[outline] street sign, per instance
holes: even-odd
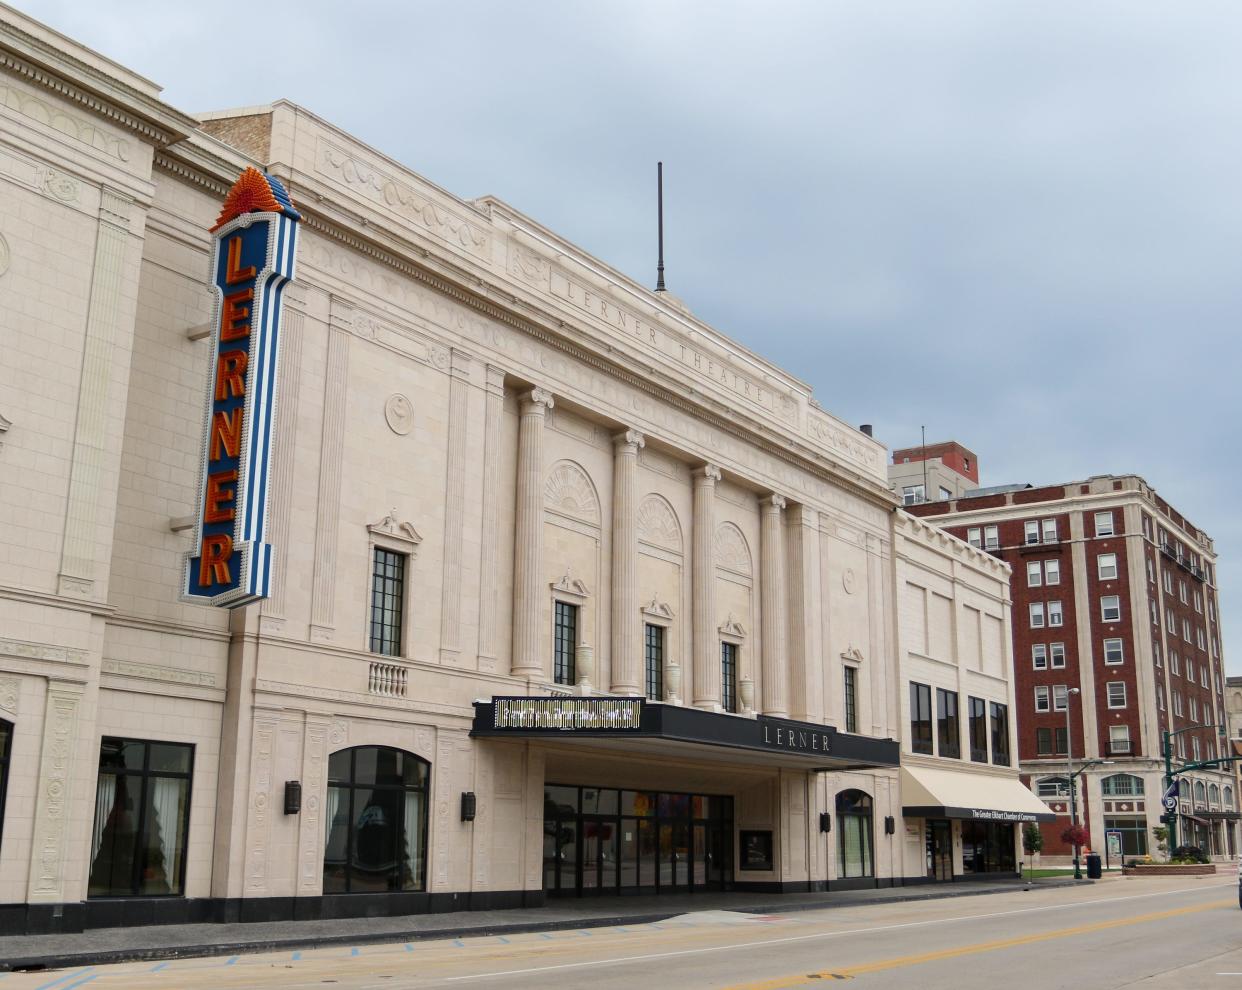
[[[1175,811],[1177,807],[1180,790],[1180,778],[1172,780],[1163,795],[1163,803],[1165,808],[1169,811]]]
[[[1122,854],[1122,833],[1117,830],[1108,830],[1106,834],[1107,851],[1109,858],[1115,857],[1120,858]]]

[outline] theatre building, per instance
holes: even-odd
[[[985,850],[967,864],[955,850],[949,874],[1006,866],[1003,836],[963,830],[953,806],[1012,811],[978,789],[1007,783],[995,705],[1010,705],[1008,681],[989,651],[1008,600],[990,590],[998,566],[959,542],[909,531],[902,544],[927,546],[919,565],[981,636],[963,661],[911,645],[932,674],[899,665],[894,520],[883,445],[821,409],[806,384],[718,333],[667,293],[652,293],[496,198],[459,199],[293,103],[192,117],[164,104],[154,84],[7,8],[0,16],[0,331],[9,355],[0,371],[0,929],[13,932],[159,922],[332,917],[543,904],[546,898],[741,889],[797,891],[898,884],[928,876],[898,765],[909,752],[908,680],[958,688],[962,705],[991,705],[990,749],[983,764],[932,753],[926,769],[983,781],[960,793],[921,776],[917,820]]]

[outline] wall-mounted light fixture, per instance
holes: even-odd
[[[821,833],[827,833],[831,831],[831,815],[827,812],[821,812],[819,816],[819,826]]]
[[[289,815],[295,815],[300,813],[302,800],[302,786],[300,781],[285,781],[284,800],[284,814]]]
[[[891,835],[895,834],[895,816],[885,816],[885,835]]]
[[[461,813],[460,817],[462,822],[471,822],[475,820],[477,807],[477,801],[475,792],[461,792]]]

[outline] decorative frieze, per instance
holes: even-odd
[[[217,683],[215,675],[207,672],[134,662],[112,658],[106,658],[102,660],[101,669],[103,673],[173,683],[215,688]]]
[[[27,893],[29,901],[56,902],[64,900],[66,895],[66,878],[64,868],[69,842],[68,808],[83,691],[82,685],[53,680],[48,683],[32,840],[33,858]]]

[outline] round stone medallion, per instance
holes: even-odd
[[[385,418],[390,429],[397,435],[407,435],[412,428],[413,418],[413,409],[410,400],[402,394],[398,393],[391,396],[385,404]]]

